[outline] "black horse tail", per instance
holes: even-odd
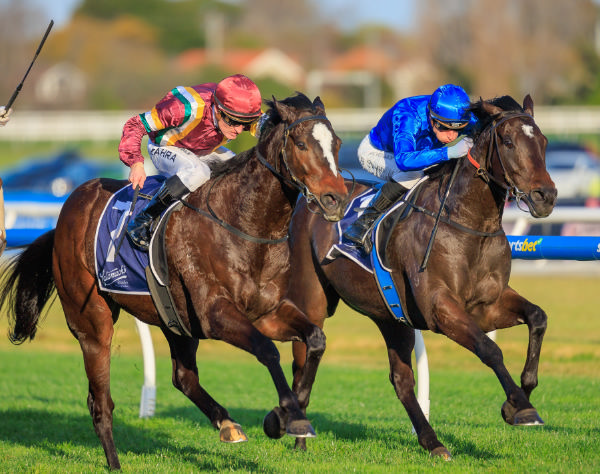
[[[3,272],[2,281],[3,285],[0,291],[0,307],[7,305],[6,309],[10,327],[8,337],[13,344],[21,344],[28,339],[34,339],[42,310],[56,288],[52,272],[52,254],[55,231],[51,230],[39,237],[20,254],[10,259]]]

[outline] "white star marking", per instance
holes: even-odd
[[[332,151],[333,137],[332,133],[326,125],[322,123],[316,123],[313,128],[312,132],[313,136],[320,144],[324,154],[334,175],[337,176],[337,168],[335,162],[334,156]]]
[[[534,126],[523,124],[522,127],[522,129],[526,136],[527,136],[530,138],[534,138],[533,127]]]

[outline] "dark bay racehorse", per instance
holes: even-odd
[[[528,398],[537,384],[538,363],[547,317],[543,310],[521,296],[508,285],[511,267],[511,250],[502,229],[502,214],[508,194],[527,205],[532,216],[544,217],[550,214],[555,204],[557,191],[545,167],[546,140],[533,119],[533,102],[528,94],[522,107],[509,96],[473,104],[472,109],[480,121],[482,127],[475,137],[470,160],[450,161],[430,175],[415,203],[412,214],[395,224],[386,248],[387,262],[399,294],[415,327],[443,334],[472,352],[494,371],[507,397],[501,411],[506,422],[515,425],[543,424]],[[385,339],[390,365],[390,380],[414,427],[420,444],[432,454],[450,458],[450,454],[427,421],[414,393],[415,380],[410,361],[415,339],[413,328],[394,319],[381,297],[373,275],[343,256],[329,262],[325,257],[332,244],[338,242],[335,226],[314,215],[301,202],[292,217],[291,238],[291,280],[287,296],[321,329],[325,319],[333,314],[340,298],[351,307],[372,319]],[[485,333],[490,331],[514,326],[526,323],[529,329],[529,346],[519,388],[504,365],[501,349]],[[421,269],[436,217],[454,167],[457,166],[454,183],[447,198],[427,266]],[[295,382],[301,380],[306,347],[301,343],[294,343]],[[298,399],[308,404],[308,393]],[[305,440],[296,440],[297,446],[305,447]],[[365,186],[358,186],[355,195],[365,190]]]
[[[110,394],[110,351],[113,327],[122,308],[144,322],[161,328],[171,348],[173,384],[203,411],[220,433],[221,441],[235,442],[247,440],[241,427],[199,384],[196,355],[199,339],[220,339],[249,352],[268,368],[279,396],[278,412],[287,420],[285,431],[296,438],[315,435],[285,378],[279,362],[279,354],[271,339],[281,341],[318,339],[324,351],[324,334],[289,302],[280,303],[286,287],[289,267],[287,234],[292,213],[300,191],[312,202],[315,215],[333,221],[341,219],[348,195],[344,181],[336,166],[340,140],[334,133],[319,97],[312,102],[301,93],[281,101],[267,101],[269,117],[256,147],[240,154],[227,163],[227,170],[188,197],[188,205],[171,216],[166,232],[167,256],[172,295],[183,322],[194,338],[174,334],[162,323],[150,296],[103,292],[99,290],[94,261],[94,237],[100,215],[111,195],[128,183],[109,179],[95,179],[78,187],[64,204],[55,230],[41,236],[13,261],[5,274],[5,284],[0,301],[7,303],[11,322],[10,339],[17,344],[35,336],[40,313],[56,286],[70,330],[80,343],[89,382],[88,407],[111,469],[120,467],[112,432],[113,401]],[[218,217],[247,236],[241,237],[206,217],[207,202]],[[251,241],[248,236],[263,239],[267,243]],[[204,210],[204,216],[191,207]]]

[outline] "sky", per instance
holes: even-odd
[[[372,0],[368,1],[362,0],[312,0],[322,8],[323,14],[335,16],[344,29],[350,29],[364,23],[380,23],[402,31],[409,31],[413,25],[417,0]],[[34,4],[47,11],[48,17],[55,21],[56,26],[64,25],[69,19],[72,12],[81,0],[29,0]]]

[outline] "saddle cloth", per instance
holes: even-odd
[[[128,221],[139,213],[157,191],[165,180],[164,176],[149,176],[139,194],[138,199],[130,216],[130,208],[133,200],[134,190],[130,184],[115,193],[107,202],[97,226],[94,246],[96,270],[99,285],[101,290],[117,293],[126,293],[142,295],[149,295],[150,293],[146,279],[145,268],[151,264],[148,252],[142,251],[133,246],[125,234]],[[116,252],[119,243],[121,243],[120,250]]]
[[[373,247],[371,254],[366,254],[364,249],[345,239],[343,233],[363,212],[367,208],[378,191],[378,187],[370,188],[353,199],[347,207],[344,217],[336,223],[338,241],[332,245],[325,258],[330,261],[343,256],[351,260],[374,276],[380,293],[392,315],[399,321],[413,327],[412,323],[407,315],[405,305],[399,296],[391,275],[392,270],[387,267],[383,254],[386,242],[381,228],[389,221],[393,222],[395,211],[402,207],[411,194],[417,189],[418,185],[412,188],[404,199],[394,204],[388,211],[378,218],[371,232]]]

